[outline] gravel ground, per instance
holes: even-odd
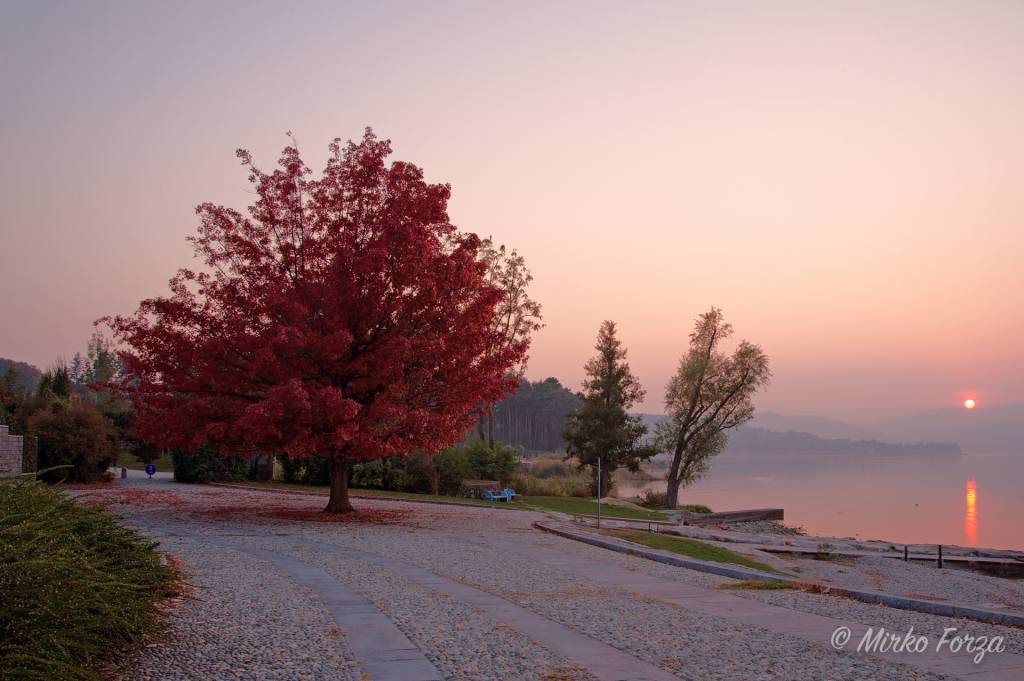
[[[873,661],[763,629],[736,625],[724,620],[637,597],[624,590],[600,588],[572,574],[517,557],[513,549],[500,552],[474,542],[474,535],[456,536],[447,532],[410,532],[401,528],[361,528],[343,536],[327,530],[304,530],[303,534],[337,545],[390,556],[499,595],[544,616],[689,679],[892,679],[942,679],[907,666]],[[401,608],[394,610],[391,597],[381,598],[382,591],[406,594],[409,588],[395,585],[396,577],[389,577],[390,586],[381,582],[381,573],[367,575],[361,563],[317,554],[301,547],[296,554],[315,562],[367,594],[409,634],[441,668],[459,678],[481,678],[457,675],[466,670],[451,666],[454,660],[438,658],[430,646],[466,648],[465,632],[434,632],[429,640],[417,627],[417,619],[403,620],[408,596],[400,597]],[[534,532],[528,539],[587,559],[617,562],[645,573],[681,572],[693,583],[709,586],[729,580],[702,573],[682,570]],[[474,655],[486,654],[513,664],[521,657],[524,643],[506,635],[481,643],[469,642]],[[521,668],[506,667],[515,673],[497,678],[544,678],[530,673],[531,667],[561,666],[567,663],[536,657],[532,665],[530,654],[523,655]],[[494,628],[484,618],[467,629],[473,633]],[[433,606],[437,611],[450,612],[456,604],[446,603]],[[461,621],[467,612],[457,608],[449,621]],[[483,517],[473,523],[478,533]]]
[[[297,586],[270,564],[240,553],[181,538],[159,537],[163,549],[183,561],[187,581],[195,587],[185,606],[173,616],[167,642],[148,647],[130,657],[125,667],[131,669],[124,678],[134,681],[171,681],[207,679],[213,681],[245,679],[260,680],[359,681],[361,673],[331,615],[307,589]]]
[[[1006,653],[1024,654],[1024,629],[983,623],[973,620],[940,616],[886,607],[834,596],[794,591],[731,590],[736,595],[796,610],[844,619],[864,624],[884,627],[890,631],[903,634],[912,626],[915,634],[924,634],[933,642],[939,641],[945,628],[954,628],[973,636],[1002,636],[1006,644]]]
[[[801,537],[806,536],[806,532],[801,527],[789,526],[777,521],[748,521],[750,522],[729,523],[730,529],[740,532],[758,534],[792,537]]]
[[[785,560],[786,569],[810,580],[919,598],[966,603],[980,607],[1024,611],[1024,582],[989,576],[960,569],[939,569],[935,566],[878,557],[866,557],[851,559],[827,560],[795,559]]]
[[[592,595],[575,594],[567,596],[521,596],[517,602],[545,616],[677,673],[685,679],[784,679],[788,680],[831,679],[874,681],[921,680],[933,681],[946,678],[902,665],[878,662],[848,653],[838,653],[826,644],[815,644],[758,628],[734,625],[723,619],[706,616],[658,603],[643,602],[618,595]]]
[[[294,544],[290,548],[291,556],[320,567],[367,597],[401,629],[427,656],[447,678],[460,681],[475,681],[486,678],[542,681],[557,671],[572,668],[570,663],[515,631],[494,622],[483,613],[446,595],[427,590],[398,575],[373,568],[358,560],[313,550]],[[239,540],[266,549],[280,549],[280,540],[247,537]],[[574,679],[590,679],[589,675],[574,675]],[[365,548],[356,540],[351,547]]]
[[[178,523],[190,533],[230,536],[230,540],[277,551],[320,567],[369,599],[413,641],[447,678],[465,680],[492,678],[548,681],[591,678],[558,654],[451,595],[434,591],[379,566],[298,543],[294,535],[396,559],[494,594],[577,631],[688,679],[943,679],[909,666],[836,651],[825,645],[699,613],[617,589],[602,588],[571,572],[516,553],[518,543],[536,544],[583,561],[601,561],[663,579],[712,588],[733,580],[639,559],[541,533],[531,527],[540,514],[359,499],[356,503],[370,521],[310,522],[324,501],[319,498],[194,487],[149,481],[149,487],[131,483],[95,493],[121,502],[130,522],[172,527]],[[169,642],[133,654],[131,679],[359,679],[359,671],[332,617],[313,595],[270,564],[240,552],[186,539],[164,537],[162,548],[185,562],[198,596],[174,615]],[[736,595],[789,608],[883,626],[891,630],[935,634],[952,625],[972,634],[1005,635],[1010,652],[1024,651],[1023,631],[870,605],[830,596],[799,592],[730,591]]]

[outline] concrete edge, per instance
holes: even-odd
[[[556,535],[619,552],[638,556],[662,563],[737,579],[755,579],[759,581],[773,581],[800,584],[799,580],[751,569],[735,568],[658,551],[622,540],[609,539],[584,533],[574,532],[538,522],[534,525],[542,530]]]
[[[732,578],[746,580],[786,582],[795,585],[805,585],[809,583],[792,578],[739,567],[735,568],[670,554],[620,540],[608,539],[583,532],[576,532],[539,522],[534,525],[544,531],[566,538],[622,553],[635,555],[662,563]],[[988,623],[1019,627],[1024,627],[1024,615],[953,604],[921,600],[877,592],[852,589],[841,587],[818,585],[824,594],[842,596],[867,603],[942,616],[966,618]]]

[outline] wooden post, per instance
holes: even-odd
[[[943,560],[942,545],[938,545],[938,568],[941,569],[943,568]]]
[[[904,550],[904,560],[905,562],[909,562],[909,551],[908,546],[905,545]]]

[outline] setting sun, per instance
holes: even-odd
[[[974,400],[972,399],[968,399],[963,402],[963,406],[967,409],[972,409],[974,408],[976,404]]]

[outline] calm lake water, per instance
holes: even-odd
[[[864,539],[880,539],[900,543],[928,543],[1024,550],[1024,455],[965,455],[958,458],[854,461],[841,457],[790,456],[772,457],[723,454],[715,459],[708,477],[681,492],[680,503],[701,503],[717,511],[772,507],[784,507],[786,523],[800,525],[813,534]],[[664,480],[638,482],[622,480],[617,486],[617,495],[625,499],[648,489],[665,491]]]

